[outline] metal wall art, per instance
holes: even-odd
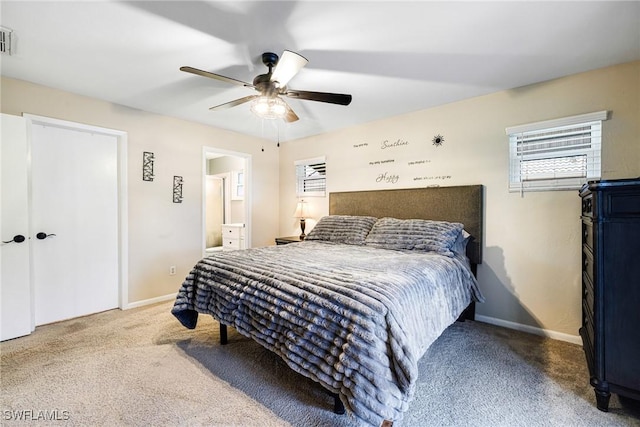
[[[142,169],[143,181],[153,181],[154,177],[154,153],[145,151],[143,154],[143,162]]]
[[[444,138],[442,135],[438,134],[439,135],[434,136],[432,140],[433,145],[437,147],[442,146],[444,142]]]
[[[173,203],[182,203],[183,198],[182,193],[183,181],[183,177],[181,176],[174,176],[173,179]]]

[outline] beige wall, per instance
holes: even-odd
[[[448,185],[483,184],[485,188],[485,242],[484,261],[478,272],[479,281],[487,301],[476,308],[481,319],[512,326],[547,330],[558,338],[576,340],[581,317],[580,298],[581,287],[580,204],[577,190],[518,194],[508,192],[508,140],[505,127],[603,110],[611,111],[610,119],[604,122],[602,157],[603,179],[640,177],[640,62],[634,62],[441,106],[305,139],[283,143],[280,150],[280,235],[298,235],[298,222],[292,217],[296,200],[293,161],[326,155],[329,191],[339,191]],[[307,198],[317,218],[328,213],[328,198]],[[442,147],[433,146],[432,138],[439,134],[445,138]],[[391,142],[402,140],[403,145],[381,148],[384,140]],[[308,219],[308,230],[316,223]]]
[[[120,130],[128,132],[128,166],[129,290],[128,301],[132,303],[175,293],[186,275],[201,255],[202,235],[202,198],[203,146],[250,154],[253,169],[252,173],[253,205],[251,222],[253,247],[272,244],[278,227],[278,213],[272,202],[278,199],[278,149],[270,144],[264,144],[265,152],[261,151],[263,141],[231,132],[186,121],[153,114],[13,79],[3,77],[1,83],[1,113],[17,115],[27,113]],[[142,181],[142,151],[155,152],[154,182]],[[183,204],[172,203],[172,183],[174,175],[184,176]],[[169,268],[172,264],[177,267],[177,275],[169,276]]]
[[[516,194],[507,192],[508,146],[504,128],[513,125],[602,110],[611,110],[611,118],[604,123],[603,154],[603,178],[640,177],[640,62],[634,62],[420,111],[306,139],[282,143],[279,150],[268,143],[263,153],[261,140],[211,127],[148,113],[12,79],[2,77],[1,112],[16,115],[30,113],[126,131],[129,135],[128,155],[129,253],[129,302],[135,302],[173,293],[200,255],[202,234],[202,146],[252,154],[252,246],[271,245],[275,235],[299,235],[298,221],[292,217],[296,203],[294,160],[326,155],[329,191],[446,185],[481,184],[485,185],[485,261],[479,269],[479,280],[488,302],[477,307],[480,316],[575,336],[580,322],[580,245],[579,200],[575,191]],[[142,151],[154,151],[156,180],[144,183],[141,178]],[[175,205],[171,200],[172,175],[184,176],[184,203]],[[317,218],[328,212],[327,198],[309,200]],[[407,140],[406,150],[380,149],[382,141]],[[376,182],[383,172],[399,176],[396,182]],[[434,146],[430,140],[439,133],[446,139],[441,147]],[[168,266],[177,265],[177,276],[168,276]],[[273,200],[279,200],[279,207],[274,207]],[[308,231],[315,221],[308,220]]]

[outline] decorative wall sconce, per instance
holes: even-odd
[[[143,181],[153,181],[154,177],[154,153],[145,151],[143,154],[143,162],[142,169]]]
[[[174,176],[173,179],[173,203],[182,203],[183,198],[182,193],[183,181],[183,177],[181,176]]]

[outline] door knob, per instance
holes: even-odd
[[[47,238],[48,237],[53,236],[57,236],[54,234],[49,234],[42,232],[40,232],[36,234],[36,238],[40,240],[43,240]]]
[[[22,235],[15,235],[12,240],[8,241],[3,241],[3,243],[10,243],[12,242],[21,243],[25,241],[25,237]]]

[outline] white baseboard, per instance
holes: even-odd
[[[571,335],[527,325],[517,323],[504,320],[476,314],[474,319],[477,321],[482,322],[529,333],[550,338],[575,344],[582,345],[582,341],[580,335]]]
[[[153,298],[129,303],[121,309],[125,310],[140,307],[157,303],[162,302],[168,301],[176,298],[176,293],[170,294]]]

